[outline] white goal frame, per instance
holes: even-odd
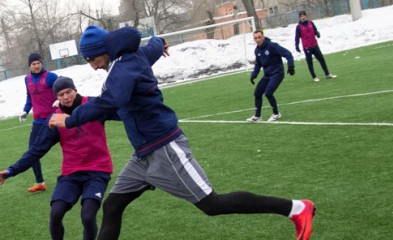
[[[183,38],[183,36],[189,35],[194,33],[197,35],[199,31],[201,33],[210,29],[222,29],[228,27],[235,26],[235,24],[239,24],[239,29],[243,30],[237,35],[243,35],[244,53],[244,58],[246,69],[248,65],[247,50],[247,43],[246,34],[254,32],[256,30],[255,19],[252,17],[248,17],[246,18],[241,18],[233,20],[205,26],[198,27],[175,32],[158,35],[160,37],[167,39],[171,46],[179,44],[179,43],[175,43],[170,40],[172,38]],[[181,43],[204,39],[208,37],[202,38],[184,39]],[[142,43],[146,43],[151,37],[142,38]],[[250,31],[244,31],[249,27],[251,27]],[[226,39],[224,38],[213,38],[216,39]]]

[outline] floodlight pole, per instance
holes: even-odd
[[[355,21],[361,18],[362,17],[361,8],[360,0],[350,0],[350,8],[352,16],[352,20]]]

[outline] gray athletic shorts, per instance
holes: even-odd
[[[133,157],[121,171],[110,193],[122,194],[139,191],[147,187],[156,187],[175,196],[186,200],[193,203],[197,203],[212,192],[211,184],[202,168],[192,155],[191,150],[188,144],[188,140],[183,134],[176,139],[163,147],[141,158]]]

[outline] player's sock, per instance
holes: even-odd
[[[305,205],[302,201],[298,200],[292,200],[292,208],[290,213],[288,217],[290,218],[294,215],[299,214],[304,210],[305,206]]]

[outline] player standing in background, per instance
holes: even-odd
[[[264,36],[263,31],[258,30],[253,33],[254,40],[257,45],[254,52],[256,57],[256,60],[253,72],[251,73],[250,80],[254,86],[254,79],[257,77],[262,67],[264,71],[264,75],[258,83],[254,92],[255,102],[255,114],[246,120],[249,122],[258,122],[262,120],[261,114],[262,104],[262,96],[265,95],[269,102],[272,108],[272,114],[267,121],[270,122],[278,120],[281,116],[281,114],[278,109],[276,98],[274,96],[275,91],[277,90],[284,78],[285,74],[282,58],[283,57],[287,60],[288,68],[287,72],[291,75],[295,75],[295,69],[293,56],[288,50],[273,42],[268,38]]]
[[[28,114],[33,107],[33,118],[32,127],[29,139],[29,148],[33,145],[38,135],[39,130],[44,124],[47,118],[55,109],[52,105],[56,100],[52,90],[53,83],[54,83],[58,76],[54,73],[47,70],[43,67],[40,53],[31,53],[28,58],[28,64],[31,72],[25,77],[25,83],[27,91],[26,103],[23,110],[23,114],[19,116],[20,122],[25,121]],[[43,176],[40,161],[36,161],[32,166],[33,171],[36,179],[36,184],[27,190],[28,192],[45,191],[46,187]]]
[[[317,82],[321,80],[316,76],[313,65],[313,54],[318,61],[319,61],[322,68],[325,74],[326,79],[336,78],[337,76],[333,74],[330,74],[322,52],[320,50],[316,37],[320,38],[320,34],[317,29],[315,25],[312,21],[308,19],[306,12],[304,10],[299,12],[299,16],[300,20],[296,28],[295,43],[296,51],[300,53],[299,44],[299,39],[301,38],[303,49],[306,57],[306,61],[308,66],[309,71],[314,81]]]

